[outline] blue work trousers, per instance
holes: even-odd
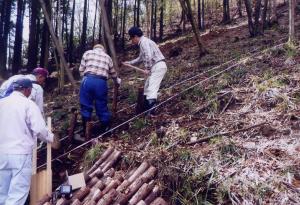
[[[82,81],[81,83],[80,92],[80,99],[81,113],[82,117],[86,119],[86,120],[90,120],[92,115],[94,103],[95,103],[96,113],[100,120],[102,124],[108,124],[110,121],[111,115],[108,109],[107,104],[108,92],[107,81],[96,76],[85,76]]]

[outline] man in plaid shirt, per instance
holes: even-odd
[[[81,63],[79,70],[84,77],[81,83],[80,92],[80,100],[81,112],[84,130],[86,140],[88,140],[88,136],[86,133],[91,126],[91,120],[93,109],[93,105],[95,101],[95,105],[96,113],[100,120],[101,124],[101,132],[108,131],[109,127],[111,115],[108,109],[107,104],[108,87],[107,84],[108,77],[111,76],[114,82],[119,86],[121,82],[121,79],[117,77],[117,73],[113,67],[113,63],[111,57],[105,52],[104,48],[100,43],[94,46],[93,50],[89,50],[84,53],[82,58]]]
[[[167,70],[167,66],[165,62],[165,58],[158,47],[157,44],[150,39],[143,36],[143,33],[140,28],[136,27],[131,27],[128,32],[131,40],[134,45],[138,45],[140,49],[139,57],[131,61],[125,62],[123,63],[128,64],[134,65],[143,62],[146,69],[146,72],[148,76],[144,86],[144,94],[145,102],[144,109],[146,110],[150,109],[156,105],[157,101],[158,92],[161,83],[165,75]],[[149,114],[155,114],[152,110]]]

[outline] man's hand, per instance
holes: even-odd
[[[121,63],[124,65],[125,63],[127,65],[131,65],[129,61],[125,61]]]
[[[60,145],[59,135],[55,133],[54,132],[53,142],[51,143],[51,147],[54,149],[59,149],[61,144]]]
[[[146,70],[148,69],[144,70],[145,75],[147,78],[150,74],[150,70]]]
[[[114,79],[114,83],[119,87],[121,84],[121,80],[122,82],[121,78],[118,77]]]

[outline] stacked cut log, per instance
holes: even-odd
[[[123,171],[116,171],[113,167],[121,156],[121,152],[114,149],[115,148],[110,147],[103,153],[95,164],[87,171],[85,175],[86,187],[83,187],[74,193],[71,200],[61,199],[55,205],[61,204],[66,205],[126,205],[124,204],[133,205],[164,205],[168,204],[160,197],[160,188],[156,185],[155,178],[157,171],[155,167],[151,166],[148,162],[144,162],[136,169],[129,170],[126,175]],[[49,202],[50,201],[43,203],[44,205]]]

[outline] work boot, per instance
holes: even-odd
[[[108,122],[103,122],[105,123],[101,123],[100,130],[101,134],[105,133],[106,132],[110,129],[110,123]]]
[[[155,110],[157,109],[150,110],[150,109],[156,106],[157,104],[157,100],[155,99],[148,99],[147,102],[147,110],[149,110],[148,112],[147,113],[148,117],[150,114],[150,116],[154,116],[155,114]]]
[[[86,142],[87,141],[91,139],[92,135],[93,122],[92,121],[88,121],[86,122],[85,137]]]

